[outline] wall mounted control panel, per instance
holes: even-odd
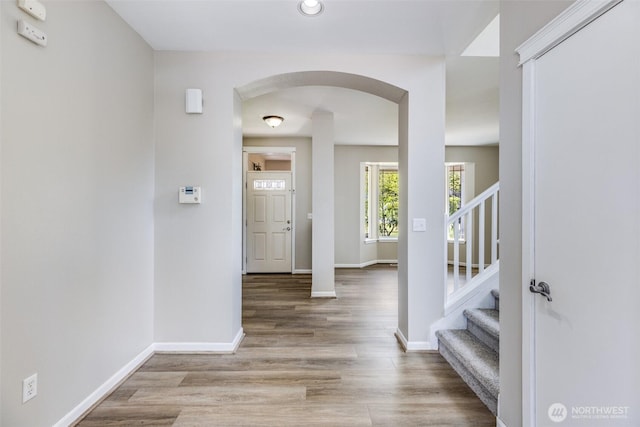
[[[179,203],[184,204],[201,204],[201,187],[197,186],[186,186],[184,187],[180,187],[179,192]]]

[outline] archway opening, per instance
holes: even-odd
[[[313,177],[312,181],[313,217],[311,237],[312,245],[312,297],[335,297],[335,279],[334,275],[335,261],[335,238],[334,155],[334,141],[332,135],[333,118],[331,112],[320,111],[312,113],[312,149]],[[250,99],[286,89],[311,86],[322,86],[354,90],[379,97],[396,105],[398,129],[396,138],[398,151],[406,151],[408,140],[408,91],[388,83],[365,76],[347,73],[330,71],[305,71],[276,75],[236,88],[237,95],[235,103],[236,119],[241,118],[242,103]],[[407,224],[404,224],[404,230],[399,233],[397,243],[397,259],[400,275],[403,270],[407,251]],[[399,218],[406,218],[406,191],[400,194]],[[406,308],[407,302],[399,300],[407,297],[407,292],[398,291],[398,311]],[[400,188],[408,181],[401,162],[398,169]],[[321,169],[320,161],[325,161]],[[242,141],[236,146],[243,146]]]

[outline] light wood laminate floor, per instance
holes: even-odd
[[[394,337],[397,321],[397,274],[395,268],[376,266],[364,269],[336,270],[337,299],[310,299],[311,278],[307,275],[247,275],[243,281],[243,325],[246,337],[235,355],[192,354],[188,355],[156,354],[105,400],[77,424],[82,427],[124,425],[227,426],[495,426],[495,419],[440,355],[434,352],[403,352]]]

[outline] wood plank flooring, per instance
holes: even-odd
[[[495,419],[440,355],[434,352],[403,353],[394,336],[397,323],[397,275],[394,267],[375,266],[370,268],[336,271],[337,299],[310,299],[311,278],[307,275],[247,275],[243,281],[243,325],[246,337],[235,355],[187,354],[156,354],[114,392],[77,424],[82,427],[128,425],[227,426],[495,426]]]

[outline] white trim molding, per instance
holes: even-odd
[[[235,353],[245,335],[241,327],[234,339],[231,343],[153,343],[130,361],[62,418],[52,427],[66,427],[76,422],[120,385],[156,353],[197,353],[224,354]]]
[[[622,1],[623,0],[578,0],[515,50],[520,56],[520,66],[532,59],[537,59],[571,36]]]
[[[312,274],[312,270],[310,269],[294,269],[292,274]]]
[[[339,269],[356,269],[363,268],[376,264],[376,261],[368,261],[368,262],[357,264],[336,264],[335,263],[334,268]]]
[[[368,261],[363,263],[357,264],[336,264],[333,266],[337,269],[356,268],[364,268],[372,265],[381,264],[396,264],[399,262],[396,260],[371,260],[373,261]]]
[[[620,3],[623,0],[578,0],[516,49],[523,69],[522,86],[522,234],[522,272],[521,285],[523,289],[521,301],[522,329],[522,427],[532,427],[536,425],[535,395],[536,391],[535,376],[535,340],[534,301],[527,288],[535,270],[534,247],[534,214],[535,198],[534,193],[535,127],[536,65],[538,59]]]
[[[498,417],[496,417],[496,426],[499,427],[507,427],[507,425]]]
[[[405,352],[419,351],[432,350],[438,350],[437,344],[434,346],[431,342],[427,341],[422,342],[414,341],[408,341],[400,329],[398,328],[395,333],[396,338]]]
[[[335,291],[315,291],[311,293],[311,298],[337,298],[337,295]]]
[[[290,155],[291,165],[290,171],[291,175],[291,221],[293,225],[291,235],[291,274],[308,274],[295,269],[296,261],[296,229],[295,224],[297,224],[296,209],[296,147],[256,146],[243,146],[242,151],[243,172],[242,173],[242,213],[243,217],[242,222],[242,274],[247,275],[247,211],[247,203],[246,199],[247,195],[247,172],[249,172],[249,154],[281,153]]]
[[[161,343],[156,343],[154,346],[156,353],[205,353],[228,354],[233,354],[237,348],[231,343],[230,344],[224,343],[190,342],[163,342]]]
[[[266,146],[243,146],[243,152],[252,153],[274,153],[272,152],[281,153],[292,153],[296,152],[296,147]]]
[[[115,373],[115,374],[88,396],[54,425],[53,427],[67,427],[77,421],[87,412],[91,409],[105,397],[121,384],[133,373],[149,359],[154,355],[154,343],[144,350],[132,360]]]
[[[166,352],[171,353],[202,353],[225,354],[232,354],[236,352],[245,335],[242,328],[241,328],[232,342],[228,343],[219,343],[197,342],[187,343],[189,342],[180,342],[174,343],[168,342],[154,343],[154,351],[157,353],[162,353]]]

